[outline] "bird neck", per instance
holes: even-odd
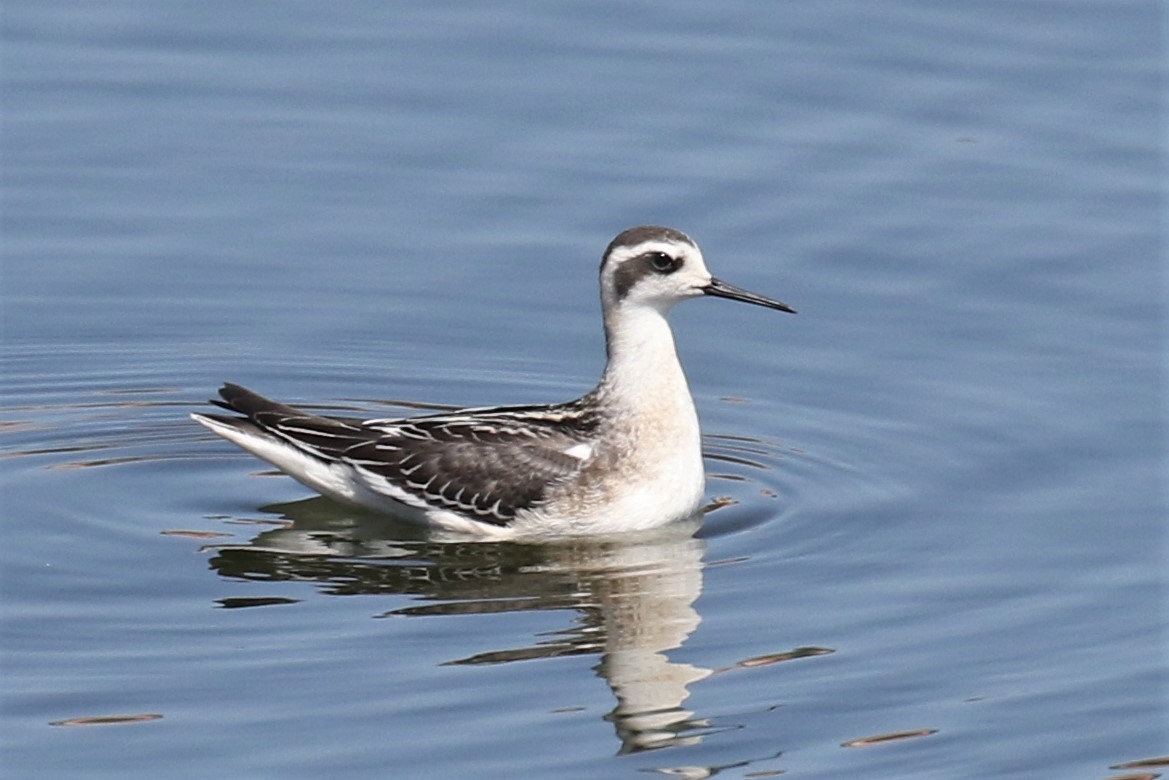
[[[648,409],[664,410],[672,408],[677,413],[687,411],[693,416],[693,403],[685,376],[677,356],[673,335],[664,312],[649,306],[619,308],[605,315],[607,362],[598,390],[608,403],[636,412]]]

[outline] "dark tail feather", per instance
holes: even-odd
[[[219,407],[242,414],[253,420],[260,414],[273,414],[281,416],[303,416],[307,414],[290,406],[270,400],[243,387],[232,383],[225,383],[218,393],[223,400],[211,399],[211,403]]]

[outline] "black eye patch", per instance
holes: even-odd
[[[653,271],[663,274],[668,274],[677,270],[682,264],[680,260],[672,257],[664,252],[655,252],[646,252],[643,257]]]

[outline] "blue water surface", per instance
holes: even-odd
[[[6,6],[1,51],[0,479],[4,542],[0,547],[0,765],[9,777],[573,777],[1157,778],[1169,768],[1165,521],[1164,7],[1146,0],[764,3],[394,3],[50,2]],[[702,522],[624,538],[540,545],[447,543],[390,518],[358,514],[312,494],[188,420],[225,379],[316,410],[389,416],[430,406],[562,401],[588,390],[604,364],[595,276],[602,248],[623,227],[672,224],[698,239],[716,276],[794,305],[797,317],[716,300],[681,304],[672,319],[703,424],[712,510]]]

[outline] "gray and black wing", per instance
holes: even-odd
[[[366,487],[406,505],[421,509],[445,509],[494,525],[507,525],[520,511],[541,506],[550,488],[577,475],[592,449],[589,444],[597,424],[596,416],[579,404],[478,409],[397,420],[371,420],[315,415],[269,400],[235,384],[223,386],[217,405],[244,415],[247,420],[217,416],[219,420],[252,427],[326,463],[343,463],[351,467]]]

